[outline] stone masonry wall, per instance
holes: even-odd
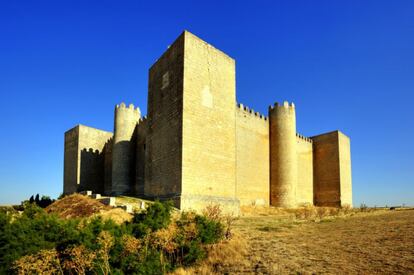
[[[312,137],[313,142],[314,178],[314,202],[316,206],[340,206],[340,175],[339,152],[338,131],[327,133]]]
[[[183,87],[184,53],[184,37],[182,34],[157,61],[150,69],[149,74],[147,131],[146,146],[145,181],[144,192],[146,197],[171,198],[175,198],[181,194],[182,158],[182,149]]]
[[[104,192],[102,192],[106,195],[110,195],[112,188],[112,156],[113,142],[113,138],[112,138],[107,141],[107,142],[104,147]]]
[[[303,205],[313,205],[313,148],[311,139],[302,136],[297,133],[296,139],[297,161],[297,174],[298,178],[297,181],[296,198],[296,202],[298,206]]]
[[[342,206],[346,205],[353,206],[352,197],[352,186],[351,163],[350,140],[347,136],[340,132],[338,132],[339,144],[339,149],[340,183],[341,205]]]
[[[113,140],[112,159],[112,179],[111,194],[117,195],[124,194],[131,194],[135,191],[132,189],[132,184],[135,180],[135,159],[136,137],[136,127],[141,115],[139,108],[136,108],[132,103],[127,107],[123,102],[120,105],[116,105],[115,110],[114,136]]]
[[[258,205],[269,206],[269,122],[267,117],[255,112],[247,107],[239,104],[236,110],[236,137],[237,155],[236,159],[237,169],[237,178],[236,195],[239,200],[241,205]]]
[[[64,193],[71,193],[75,192],[79,189],[88,190],[93,190],[96,192],[103,192],[104,186],[104,155],[103,151],[106,143],[113,135],[112,133],[97,129],[81,125],[79,125],[65,133],[64,187]]]
[[[63,193],[68,194],[73,193],[77,191],[78,183],[79,183],[78,176],[78,164],[79,154],[78,150],[79,130],[79,126],[77,126],[65,132],[64,137],[64,184]]]
[[[135,176],[136,176],[133,189],[138,196],[144,196],[145,176],[145,171],[146,149],[147,127],[147,118],[145,117],[139,120],[137,127],[136,139],[136,159],[135,163],[136,167]]]
[[[293,103],[289,104],[286,100],[282,105],[277,103],[269,108],[270,147],[270,202],[272,206],[283,207],[296,207],[297,171],[296,127],[296,122],[295,107]]]
[[[236,146],[235,142],[236,134],[235,110],[236,106],[235,89],[235,61],[227,55],[188,32],[184,32],[184,68],[183,113],[182,190],[181,209],[196,208],[200,209],[216,200],[220,200],[225,211],[232,212],[238,212],[239,204],[236,198]]]

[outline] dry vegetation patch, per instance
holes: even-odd
[[[56,214],[61,218],[65,219],[89,217],[102,211],[112,209],[109,207],[96,200],[83,195],[78,194],[74,194],[65,197],[55,202],[50,205],[45,209],[47,213],[52,213]]]
[[[248,244],[244,238],[237,234],[228,240],[224,240],[217,244],[209,245],[207,248],[208,254],[207,258],[198,265],[194,267],[186,268],[180,268],[171,274],[175,275],[206,274],[228,274],[233,272],[236,265],[239,270],[249,270],[250,266],[248,255]]]
[[[122,209],[118,208],[114,208],[105,205],[99,201],[83,195],[79,194],[74,194],[65,197],[53,203],[45,209],[47,213],[52,213],[56,214],[61,218],[65,219],[78,218],[84,218],[100,216],[104,219],[111,219],[117,223],[120,224],[126,221],[130,221],[133,216]]]
[[[133,215],[120,208],[111,208],[107,210],[102,210],[98,213],[92,216],[92,217],[99,216],[103,218],[105,220],[111,219],[112,220],[116,223],[119,224],[130,221],[133,217]]]
[[[234,265],[230,273],[271,274],[370,274],[414,274],[414,211],[407,210],[397,211],[382,210],[374,211],[346,210],[350,213],[330,215],[328,209],[321,210],[315,209],[314,215],[310,215],[309,219],[298,218],[303,210],[269,210],[274,211],[282,211],[281,215],[260,212],[257,216],[249,215],[238,220],[235,230],[249,243],[247,260],[250,264],[250,267]]]

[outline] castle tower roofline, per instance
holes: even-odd
[[[283,108],[287,109],[291,108],[289,109],[293,109],[295,108],[295,104],[293,102],[289,103],[288,101],[283,101],[285,102],[281,103],[276,102],[272,105],[269,106],[269,111],[276,109]]]
[[[120,103],[122,104],[117,104],[115,107],[115,109],[123,109],[132,111],[136,112],[140,115],[141,113],[139,107],[134,108],[134,104],[132,104],[132,103],[128,105],[128,108],[124,102]]]
[[[208,43],[188,30],[184,30],[174,41],[173,43],[167,46],[167,51],[164,52],[160,57],[156,59],[154,63],[151,65],[150,70],[151,71],[154,66],[157,62],[159,60],[164,56],[172,49],[175,47],[173,47],[177,42],[178,44],[181,40],[182,39],[186,40],[186,37],[192,36],[190,37],[195,38],[206,45],[221,53],[223,57],[225,57],[235,63],[235,59],[230,56],[226,53],[219,49],[218,49],[209,43]]]
[[[317,137],[330,134],[335,133],[341,134],[342,135],[348,138],[350,137],[342,132],[343,131],[338,130],[334,130],[332,131],[331,131],[323,133],[309,137],[310,138],[312,139]]]
[[[82,124],[78,124],[76,125],[65,132],[66,133],[71,131],[77,128],[83,127],[96,130],[103,132],[112,134],[112,132],[110,131],[105,130],[94,127],[89,126]]]
[[[212,48],[221,53],[226,57],[232,60],[235,62],[234,58],[233,58],[228,54],[217,48],[211,44],[205,41],[196,35],[191,32],[187,30],[184,30],[181,35],[187,36],[185,35],[191,36],[196,39]]]

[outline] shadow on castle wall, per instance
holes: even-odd
[[[92,190],[98,193],[103,193],[104,185],[104,153],[97,150],[85,148],[81,150],[80,163],[80,175],[79,179],[78,192],[88,190]]]
[[[80,154],[80,166],[79,184],[76,192],[90,190],[96,193],[109,195],[112,190],[110,190],[112,174],[112,145],[107,144],[104,146],[110,146],[110,148],[105,147],[101,152],[92,148],[82,148]],[[125,147],[132,154],[128,156],[130,166],[128,170],[130,172],[129,177],[131,181],[135,183],[127,194],[134,195],[139,194],[143,194],[144,188],[144,179],[145,167],[144,163],[145,157],[145,145],[136,146],[135,138],[134,136],[133,141],[134,142],[126,141],[117,142],[116,147]],[[132,148],[138,148],[135,150]]]

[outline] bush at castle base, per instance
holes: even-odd
[[[170,271],[180,266],[192,265],[206,256],[205,245],[220,241],[224,236],[224,228],[220,222],[194,213],[182,213],[179,219],[171,219],[171,204],[156,202],[143,213],[136,213],[132,221],[119,225],[110,220],[104,220],[100,218],[63,220],[54,215],[48,214],[42,209],[34,205],[28,205],[21,215],[6,213],[0,213],[0,274],[9,273],[25,274],[30,273],[93,273],[106,274],[110,273],[127,274],[133,273],[144,274],[158,274]]]

